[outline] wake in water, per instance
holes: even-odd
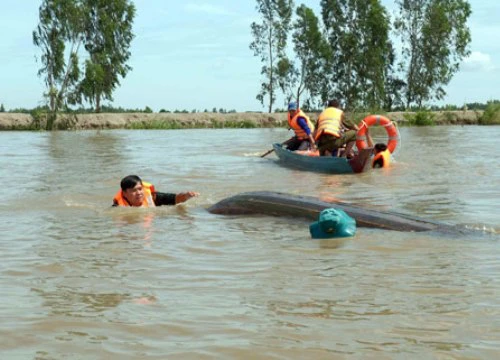
[[[485,234],[497,235],[500,234],[500,228],[490,227],[483,224],[465,224],[464,226],[467,230],[478,231],[479,231]]]
[[[244,153],[241,155],[244,157],[261,157],[264,153],[265,155],[265,151],[258,151],[260,152],[256,152]],[[269,156],[272,154],[267,155]]]

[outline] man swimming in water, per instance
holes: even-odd
[[[191,198],[199,195],[199,193],[195,192],[167,193],[157,192],[152,184],[144,182],[136,175],[130,175],[123,178],[120,184],[121,190],[119,190],[113,199],[113,206],[117,206],[148,207],[152,207],[166,205],[174,205],[185,202]]]

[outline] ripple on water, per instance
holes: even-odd
[[[498,339],[500,257],[498,247],[498,161],[487,156],[500,127],[473,128],[483,145],[472,147],[461,141],[463,128],[401,128],[403,140],[394,169],[349,176],[332,176],[291,170],[277,165],[274,156],[258,157],[278,138],[287,138],[286,129],[74,132],[0,134],[0,147],[6,156],[0,157],[0,179],[15,184],[4,196],[0,209],[0,283],[3,301],[0,310],[0,352],[6,358],[68,358],[69,354],[87,358],[215,358],[219,359],[290,358],[319,359],[346,358],[438,357],[495,358],[500,345]],[[205,211],[210,205],[237,192],[265,190],[334,198],[376,209],[394,211],[483,230],[452,235],[396,232],[359,228],[354,238],[311,240],[308,221],[268,216],[216,216]],[[121,177],[134,172],[153,182],[160,191],[200,190],[201,196],[181,206],[152,209],[110,209],[110,204]]]

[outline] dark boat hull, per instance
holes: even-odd
[[[298,217],[311,220],[317,220],[319,213],[326,208],[335,208],[343,210],[350,216],[356,220],[357,226],[361,227],[376,228],[388,230],[416,232],[429,231],[434,231],[457,232],[457,229],[449,225],[401,214],[390,212],[385,212],[366,208],[341,202],[325,202],[313,197],[301,196],[297,196],[283,193],[271,192],[250,192],[239,194],[223,200],[209,208],[208,211],[215,214],[234,215],[259,214],[264,215]]]
[[[357,156],[349,160],[343,157],[323,156],[324,157],[303,155],[283,148],[281,144],[275,143],[273,147],[280,163],[288,167],[304,170],[332,174],[348,174],[364,172],[370,168],[370,159],[372,152],[371,148],[361,150]]]

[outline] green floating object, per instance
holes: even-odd
[[[356,221],[348,215],[342,210],[332,208],[328,208],[320,212],[318,221],[315,222],[310,225],[310,232],[313,239],[321,239],[343,237],[350,237],[355,235],[356,231]]]

